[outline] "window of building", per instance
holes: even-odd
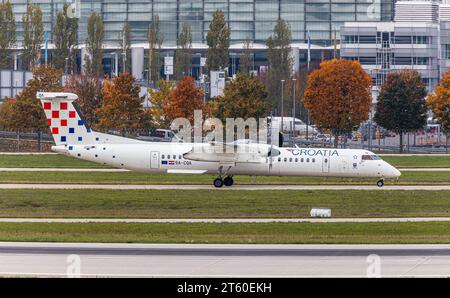
[[[445,59],[450,59],[450,44],[443,44],[442,47],[442,58]]]
[[[428,65],[429,59],[428,57],[413,57],[413,64],[416,65]]]
[[[358,43],[358,39],[357,37],[359,36],[353,35],[347,35],[343,36],[343,42],[346,44],[354,44]]]
[[[376,42],[376,37],[375,35],[371,36],[366,36],[363,35],[359,36],[359,43],[362,44],[375,44]]]
[[[414,36],[413,39],[413,43],[416,44],[428,44],[429,42],[429,37],[427,36]]]
[[[412,37],[410,36],[402,36],[396,35],[394,39],[396,44],[411,44],[412,42]]]

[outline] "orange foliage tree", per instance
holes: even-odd
[[[355,61],[333,59],[321,63],[319,69],[314,70],[309,76],[304,96],[304,105],[310,112],[311,117],[318,128],[330,130],[335,137],[335,148],[338,144],[338,136],[352,131],[368,118],[371,107],[371,78],[362,68],[359,62]]]
[[[427,98],[427,103],[428,107],[432,110],[433,116],[438,122],[442,127],[446,135],[447,148],[448,146],[450,131],[450,69],[444,75],[440,81],[439,85],[436,86],[434,94],[430,94]]]
[[[97,111],[99,121],[96,127],[102,130],[117,130],[123,135],[132,134],[144,126],[142,121],[145,121],[146,117],[143,105],[144,98],[139,95],[140,91],[140,87],[137,85],[134,77],[128,73],[123,73],[109,81],[105,81],[102,88],[103,98],[101,107]]]
[[[187,118],[192,124],[194,117],[194,110],[202,110],[204,116],[210,113],[209,105],[204,104],[204,94],[202,89],[197,87],[193,78],[186,76],[181,80],[179,81],[177,85],[170,93],[167,99],[164,104],[165,115],[168,120],[172,121],[177,118]]]
[[[39,133],[48,131],[49,129],[44,111],[39,100],[36,96],[37,92],[59,92],[64,91],[61,82],[62,72],[53,68],[49,65],[42,65],[33,69],[33,78],[28,83],[21,93],[18,94],[11,107],[12,113],[10,118],[11,122],[9,126],[12,130],[23,132],[35,132]]]

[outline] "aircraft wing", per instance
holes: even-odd
[[[190,151],[184,154],[184,158],[197,161],[229,163],[243,162],[254,163],[258,163],[265,162],[271,147],[265,144],[240,144],[232,143],[228,144],[224,143],[210,143],[208,144],[202,144],[194,145]]]

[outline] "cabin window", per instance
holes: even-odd
[[[289,162],[292,162],[292,158],[289,158]]]
[[[281,162],[281,158],[279,156],[278,161],[279,162]]]
[[[295,162],[298,162],[298,158],[295,158]]]
[[[301,158],[301,162],[303,163],[304,162],[304,158]]]
[[[308,159],[307,157],[306,162],[309,163],[310,161],[309,157]]]
[[[164,153],[163,155],[162,153],[161,158],[164,159],[165,157]]]
[[[182,155],[179,155],[179,159],[182,159]]]
[[[287,162],[287,158],[284,158],[284,162]]]
[[[313,157],[312,162],[315,163],[315,158],[314,159]]]

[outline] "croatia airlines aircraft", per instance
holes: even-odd
[[[232,186],[234,175],[269,176],[304,176],[327,177],[363,177],[377,179],[377,185],[382,188],[385,178],[398,178],[401,174],[397,169],[381,159],[372,152],[365,150],[318,148],[287,148],[266,144],[258,144],[246,142],[235,142],[231,144],[193,143],[171,143],[149,142],[137,140],[96,132],[87,127],[72,102],[78,98],[76,94],[66,93],[50,93],[38,92],[37,97],[41,100],[56,146],[51,148],[57,152],[77,158],[115,167],[147,173],[190,174],[213,174],[217,175],[213,182],[214,187]],[[251,146],[253,150],[233,150],[233,153],[217,153],[213,146],[231,146],[235,149],[244,146]]]

